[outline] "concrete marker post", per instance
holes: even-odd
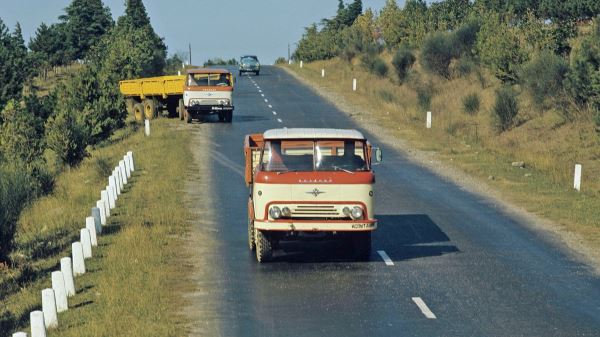
[[[42,290],[42,309],[44,321],[45,328],[49,329],[58,327],[57,309],[56,305],[55,296],[54,290],[49,288]]]
[[[62,271],[55,271],[51,273],[52,284],[52,288],[54,291],[57,311],[58,313],[63,312],[68,310],[68,305],[67,294],[64,277]]]
[[[80,275],[82,275],[86,273],[85,262],[84,260],[83,249],[81,242],[75,242],[73,243],[72,244],[72,253],[73,271],[73,275],[76,277]]]
[[[324,78],[325,76],[325,70],[323,69],[321,69],[321,77]]]
[[[102,234],[102,227],[100,209],[97,207],[93,207],[91,210],[91,214],[94,219],[95,226],[96,230],[96,233]]]
[[[582,166],[581,164],[577,164],[575,165],[574,180],[574,189],[576,189],[578,191],[582,190],[581,189],[582,168]]]
[[[354,78],[352,84],[352,90],[355,91],[357,90],[357,80],[358,79]]]
[[[110,204],[108,198],[108,193],[106,190],[102,190],[101,193],[101,199],[99,200],[102,200],[104,204],[104,208],[106,216],[108,219],[110,216]]]
[[[135,167],[134,162],[133,153],[132,151],[128,151],[127,154],[129,158],[130,162],[130,165],[132,172],[135,171]]]
[[[119,161],[119,164],[121,176],[123,183],[123,185],[127,185],[128,183],[126,171],[125,166],[125,164],[123,160]]]
[[[104,226],[107,224],[106,213],[104,209],[104,202],[100,200],[98,202],[97,200],[96,206],[100,211],[100,213],[101,225]]]
[[[97,240],[97,233],[95,225],[95,221],[93,217],[87,217],[86,220],[86,224],[85,228],[89,230],[90,234],[91,241],[91,245],[95,247],[96,246],[98,245]]]
[[[303,68],[303,61],[300,61],[300,68]]]
[[[63,274],[65,286],[67,296],[70,297],[74,296],[76,292],[75,289],[71,259],[70,257],[64,257],[60,260],[61,270]]]
[[[80,231],[80,239],[82,246],[84,259],[92,258],[92,253],[91,236],[90,231],[86,228],[82,228]]]
[[[109,178],[109,185],[107,186],[111,187],[113,194],[113,199],[114,199],[116,203],[117,198],[118,200],[118,195],[116,187],[116,182],[114,178],[115,177],[111,175]]]
[[[46,337],[46,333],[45,320],[43,311],[41,311],[37,310],[30,313],[30,319],[31,337]]]
[[[122,193],[122,191],[124,187],[121,170],[119,166],[117,166],[116,169],[116,175],[117,181],[120,189]]]
[[[113,179],[115,180],[115,184],[117,192],[118,195],[122,194],[121,193],[120,179],[118,173],[118,171],[115,167],[115,169],[113,172]]]
[[[27,334],[24,332],[15,332],[17,333],[13,333],[12,337],[27,337]]]
[[[145,134],[146,136],[150,136],[150,123],[148,119],[146,119],[145,122]]]
[[[431,111],[427,111],[426,124],[426,128],[429,129],[432,127],[432,115]]]
[[[112,186],[106,186],[106,191],[107,189],[108,195],[109,205],[110,209],[114,209],[116,207],[116,203],[114,195],[114,190]]]
[[[123,159],[125,166],[128,180],[129,179],[131,178],[131,171],[129,159],[127,155],[126,154],[123,158]]]

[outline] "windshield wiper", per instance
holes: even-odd
[[[342,167],[334,166],[333,165],[334,170],[338,171],[339,170],[343,171],[350,174],[354,174],[355,173],[351,171],[343,168]]]
[[[291,172],[296,172],[299,170],[295,169],[290,169],[292,170],[277,171],[277,175],[278,175]]]

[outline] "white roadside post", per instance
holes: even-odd
[[[42,292],[42,308],[45,327],[46,329],[54,328],[58,327],[57,310],[55,298],[55,294],[53,289],[43,289]]]
[[[117,194],[119,195],[121,194],[121,190],[122,188],[118,171],[119,171],[117,166],[116,168],[115,166],[115,170],[113,172],[113,177],[114,177],[117,190]]]
[[[97,240],[97,229],[96,231],[95,221],[93,217],[87,217],[86,220],[86,224],[85,228],[89,230],[90,234],[91,244],[92,246],[96,246],[98,245]]]
[[[300,61],[300,68],[303,68],[303,61]]]
[[[52,288],[54,292],[56,303],[57,312],[60,313],[68,310],[68,305],[67,294],[64,277],[62,271],[55,271],[51,273],[52,284]]]
[[[100,200],[98,200],[96,204],[96,207],[100,210],[100,214],[101,224],[103,226],[107,224],[106,213],[104,209],[104,202]]]
[[[145,122],[145,134],[146,136],[150,136],[150,123],[148,119],[146,119]]]
[[[31,337],[46,337],[46,332],[44,315],[43,311],[34,311],[30,313],[30,319]]]
[[[65,286],[67,297],[71,297],[75,295],[75,290],[72,265],[70,257],[64,257],[60,260],[61,270],[63,275]]]
[[[15,332],[17,333],[13,333],[12,337],[27,337],[27,334],[24,332]]]
[[[74,276],[77,276],[82,275],[86,273],[85,264],[83,253],[83,248],[81,242],[76,242],[72,243],[72,252],[73,272]]]
[[[100,200],[104,203],[104,207],[105,215],[107,218],[110,217],[110,204],[108,198],[108,193],[106,190],[102,190],[101,193],[101,198]]]
[[[80,231],[80,241],[82,245],[84,259],[87,259],[92,257],[92,253],[91,236],[89,230],[86,228],[82,228]]]
[[[116,180],[114,176],[115,172],[113,170],[113,174],[109,177],[109,185],[113,190],[113,197],[115,201],[118,200],[118,195],[117,191]]]
[[[119,160],[119,165],[120,169],[121,177],[123,184],[124,185],[128,184],[128,182],[125,168],[125,164],[123,160],[121,160],[120,162]]]
[[[357,80],[358,79],[354,78],[352,84],[352,90],[355,91],[357,90]]]
[[[321,69],[321,77],[324,78],[325,76],[325,70],[323,69]]]
[[[94,219],[95,226],[97,234],[98,233],[102,233],[102,227],[100,209],[97,207],[93,207],[91,210],[91,214]]]
[[[426,124],[426,128],[429,129],[432,127],[432,115],[431,111],[427,111]]]
[[[582,168],[582,166],[581,164],[577,164],[575,165],[574,180],[574,189],[576,189],[578,191],[582,190],[581,189]]]
[[[129,159],[127,155],[126,154],[123,158],[124,163],[125,165],[127,177],[129,180],[131,177],[131,171]]]
[[[116,207],[116,203],[114,194],[114,190],[112,186],[106,186],[106,191],[108,192],[108,196],[109,204],[110,209],[114,209]]]
[[[127,153],[128,157],[129,157],[131,170],[132,172],[135,171],[134,159],[133,158],[133,153],[132,151],[128,151]]]

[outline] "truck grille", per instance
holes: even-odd
[[[297,205],[292,208],[292,218],[335,218],[344,217],[338,210],[335,205]]]

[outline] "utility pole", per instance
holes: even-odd
[[[290,43],[288,43],[288,61],[289,61],[291,56],[290,53]]]
[[[191,43],[189,43],[189,65],[192,65],[192,56]]]

